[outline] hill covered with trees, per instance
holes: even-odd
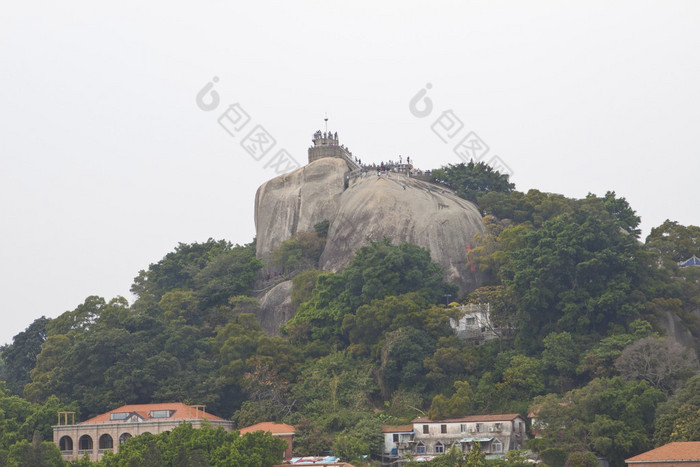
[[[503,176],[479,164],[461,164],[432,171],[433,178],[478,205],[486,229],[463,260],[481,274],[482,286],[461,298],[425,249],[409,243],[393,244],[388,238],[362,247],[341,273],[318,271],[319,240],[325,235],[323,223],[275,248],[266,265],[255,256],[255,242],[238,246],[224,240],[179,245],[170,253],[138,274],[131,289],[136,299],[89,297],[80,305],[52,320],[41,316],[0,351],[3,385],[0,389],[0,459],[13,466],[30,456],[56,460],[50,429],[58,410],[76,411],[80,420],[126,404],[174,401],[206,405],[209,412],[235,420],[240,428],[261,421],[282,421],[296,426],[295,452],[308,455],[329,451],[349,461],[381,453],[381,424],[402,424],[425,412],[434,418],[485,413],[538,413],[540,436],[527,445],[549,465],[584,465],[591,455],[609,457],[612,466],[621,466],[626,458],[669,441],[700,440],[700,380],[696,356],[700,334],[700,268],[678,266],[678,261],[699,252],[700,228],[667,221],[640,242],[639,218],[625,200],[613,192],[577,199],[536,191],[520,192]],[[259,291],[268,282],[264,266],[294,276],[291,295],[295,314],[275,338],[264,333],[259,325]],[[492,322],[502,331],[497,339],[484,342],[458,339],[449,323],[461,313],[456,304],[446,306],[446,297],[461,303],[489,303]],[[170,446],[166,435],[128,441],[129,451],[160,458],[165,466],[178,456],[194,456],[199,465],[215,465],[215,456],[205,449],[195,454]],[[687,338],[681,344],[662,327],[670,320],[682,327]],[[106,458],[104,465],[126,465]],[[269,465],[277,460],[264,458],[259,465]]]

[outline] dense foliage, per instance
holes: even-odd
[[[238,432],[227,433],[221,428],[203,427],[195,430],[190,424],[183,424],[168,432],[155,435],[148,433],[129,439],[116,454],[108,453],[99,464],[106,467],[147,466],[180,467],[200,466],[223,467],[235,466],[246,467],[270,466],[281,462],[287,445],[286,441],[274,437],[270,434],[259,431],[240,436]]]
[[[486,227],[466,259],[477,266],[483,285],[459,301],[490,304],[490,328],[497,340],[459,340],[449,325],[463,313],[456,304],[445,306],[446,298],[458,298],[457,288],[443,281],[443,273],[423,247],[385,240],[362,247],[342,273],[315,270],[330,224],[326,221],[278,245],[265,265],[255,257],[255,243],[234,246],[224,240],[180,245],[136,277],[132,289],[137,299],[130,305],[122,296],[109,300],[94,296],[54,319],[39,318],[0,351],[0,369],[5,386],[0,389],[0,465],[62,465],[49,441],[57,410],[74,410],[81,420],[125,404],[176,401],[206,405],[208,411],[236,421],[240,427],[263,421],[281,421],[296,425],[295,452],[309,456],[329,451],[353,462],[379,457],[382,447],[380,424],[402,424],[423,413],[438,418],[480,413],[536,413],[538,422],[529,445],[549,465],[589,465],[596,456],[607,456],[615,467],[623,465],[624,458],[672,440],[700,440],[700,379],[695,353],[700,332],[700,268],[680,268],[677,262],[697,253],[700,228],[665,221],[640,244],[637,213],[614,192],[577,199],[532,190],[521,194],[504,176],[473,162],[432,171],[433,178],[480,205]],[[241,437],[212,429],[196,430],[184,425],[170,434],[138,436],[104,459],[103,465],[268,465],[279,460],[281,446],[268,436]],[[266,336],[257,320],[259,292],[270,288],[270,273],[293,277],[291,299],[296,315],[282,329],[281,337]],[[476,451],[467,456],[451,451],[430,465],[525,465],[525,453],[515,452],[494,464]],[[680,346],[662,332],[661,319],[674,322],[695,339],[695,350]]]
[[[433,182],[442,184],[454,190],[457,195],[472,202],[476,202],[479,197],[490,192],[511,193],[516,186],[508,180],[508,176],[500,173],[484,162],[475,162],[471,161],[466,163],[453,164],[431,171],[430,178]]]

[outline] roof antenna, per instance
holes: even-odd
[[[328,131],[327,128],[327,124],[328,120],[327,113],[325,113],[324,116],[325,125],[325,129],[326,133]]]

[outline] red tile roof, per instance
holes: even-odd
[[[215,421],[226,421],[222,418],[205,412],[200,408],[196,408],[182,403],[159,403],[155,404],[141,404],[125,405],[82,422],[78,424],[115,423],[119,423],[123,420],[113,420],[109,418],[112,413],[124,413],[137,414],[146,421],[176,421],[200,419],[205,419]],[[151,417],[151,411],[169,410],[173,412],[171,416],[167,418],[155,418]]]
[[[381,428],[383,433],[409,432],[413,432],[413,425],[400,425],[396,426],[392,425],[382,425]]]
[[[284,434],[295,434],[295,429],[293,426],[282,423],[266,422],[262,422],[257,424],[247,427],[241,429],[240,432],[241,435],[258,431],[270,432],[270,433],[279,435]]]
[[[420,417],[412,420],[412,423],[435,423],[466,422],[489,422],[510,421],[522,416],[516,413],[517,414],[502,414],[474,415],[450,418],[439,420],[432,420],[427,417]]]
[[[676,461],[700,461],[700,440],[693,442],[673,442],[630,458],[625,461],[626,463],[645,462]]]

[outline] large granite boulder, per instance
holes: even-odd
[[[292,281],[288,280],[277,284],[262,297],[259,302],[260,307],[256,315],[263,331],[270,336],[275,336],[279,335],[279,327],[291,319],[294,315],[294,311],[292,307],[291,298]]]
[[[469,270],[466,260],[467,244],[474,245],[474,235],[483,232],[482,220],[476,206],[437,186],[401,175],[393,173],[380,176],[369,174],[354,180],[340,198],[340,203],[336,216],[331,220],[326,246],[320,259],[322,270],[341,271],[353,257],[355,250],[373,241],[388,237],[395,243],[410,242],[430,250],[432,259],[442,266],[447,280],[458,285],[462,292],[473,290],[477,284],[477,277]]]
[[[273,179],[260,186],[256,195],[255,214],[258,258],[266,258],[274,247],[298,232],[311,231],[316,223],[326,219],[330,221],[327,241],[319,263],[324,270],[339,271],[347,265],[357,249],[373,241],[388,237],[395,243],[410,242],[429,249],[433,260],[442,266],[447,280],[458,285],[464,294],[478,286],[478,277],[470,270],[466,261],[467,244],[474,244],[474,236],[484,231],[481,217],[475,205],[438,186],[395,173],[380,176],[367,172],[363,176],[348,178],[349,168],[346,162],[339,158],[322,158],[290,173]]]
[[[326,219],[335,218],[339,207],[340,197],[344,191],[345,179],[348,167],[344,160],[337,158],[324,158],[309,164],[297,170],[270,180],[261,185],[256,193],[255,212],[256,238],[256,255],[260,258],[266,258],[272,249],[283,241],[288,239],[298,232],[312,231],[315,224]]]

